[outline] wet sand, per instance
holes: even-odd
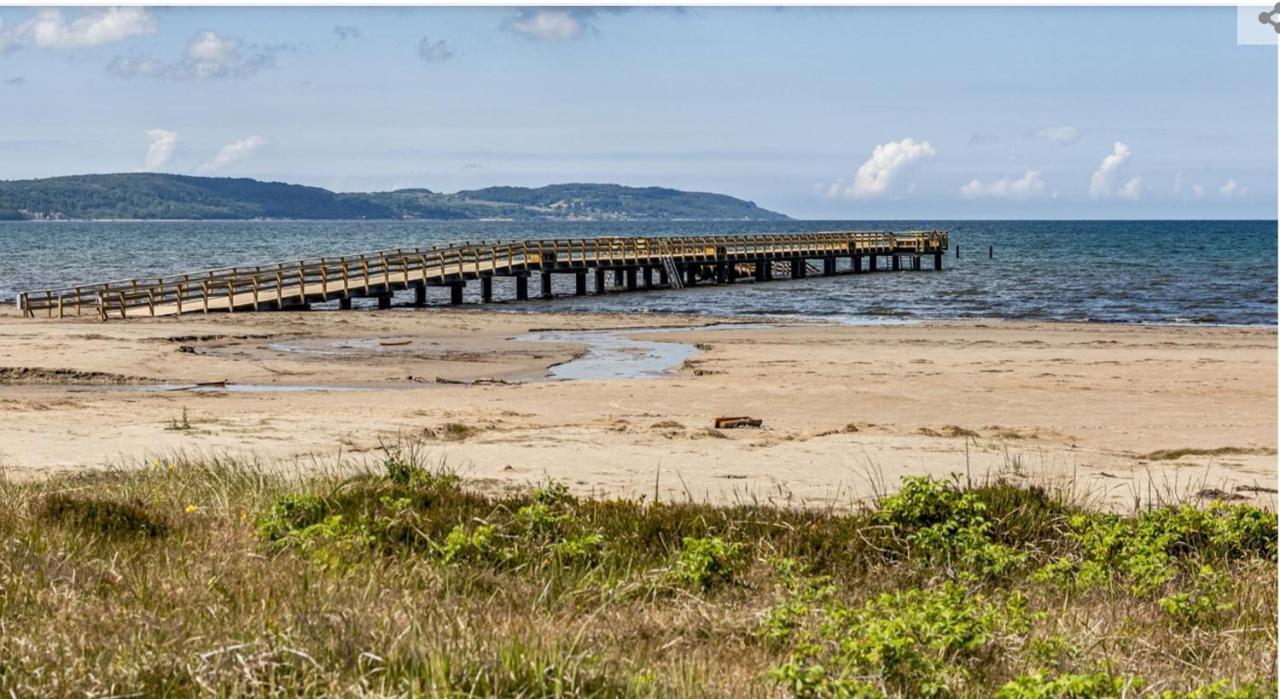
[[[839,507],[893,486],[907,473],[1014,478],[1069,487],[1121,510],[1158,497],[1223,496],[1273,504],[1276,475],[1276,332],[1274,328],[965,322],[856,326],[771,321],[735,326],[742,319],[636,314],[536,314],[447,309],[244,314],[119,322],[22,320],[7,306],[0,314],[0,463],[12,477],[38,477],[59,471],[133,464],[178,453],[225,454],[290,468],[378,458],[380,445],[411,442],[473,478],[520,485],[554,476],[584,493],[725,501],[758,499]],[[712,430],[715,416],[748,415],[765,421],[761,429]],[[224,380],[228,388],[194,386]]]

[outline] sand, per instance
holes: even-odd
[[[1169,497],[1239,498],[1275,505],[1277,332],[1273,328],[990,322],[953,322],[860,326],[791,322],[700,328],[734,319],[681,316],[525,313],[446,309],[235,314],[121,322],[22,320],[9,307],[0,313],[0,465],[14,478],[36,478],[61,471],[134,465],[180,453],[230,455],[284,468],[320,468],[343,461],[375,461],[387,444],[413,445],[470,477],[496,484],[530,484],[552,476],[585,493],[733,502],[747,499],[841,508],[894,487],[905,474],[929,474],[976,480],[1001,477],[1069,488],[1103,506],[1124,509]],[[568,330],[629,327],[615,336],[696,345],[685,362],[661,377],[550,382],[547,370],[584,353],[582,344],[518,340],[532,329]],[[760,429],[711,430],[715,416],[760,417]],[[192,391],[191,383],[229,381],[229,390]]]

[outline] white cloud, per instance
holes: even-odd
[[[151,140],[147,149],[144,164],[144,168],[149,171],[155,171],[162,167],[171,159],[178,140],[178,134],[171,131],[160,129],[147,130],[146,135]]]
[[[1199,199],[1203,197],[1204,192],[1204,188],[1199,184],[1193,184],[1191,188],[1192,197],[1195,199]]]
[[[1039,171],[1033,170],[1027,170],[1023,177],[1017,180],[1003,178],[996,180],[988,185],[975,178],[961,188],[961,196],[968,199],[981,198],[990,198],[1019,200],[1031,198],[1043,194],[1047,184],[1041,177]]]
[[[1039,130],[1037,134],[1058,145],[1069,145],[1075,143],[1081,135],[1077,128],[1070,126],[1062,126],[1060,127],[1052,127]]]
[[[518,15],[503,25],[509,30],[533,40],[547,42],[557,42],[576,39],[592,27],[590,20],[594,15],[594,11],[588,8],[546,8],[521,10]]]
[[[936,155],[936,149],[927,141],[916,142],[909,137],[900,141],[885,143],[875,147],[870,158],[860,166],[851,185],[839,180],[826,187],[827,198],[872,199],[891,193],[896,180],[919,163]]]
[[[220,149],[213,159],[199,166],[197,170],[203,172],[214,171],[241,160],[247,157],[260,147],[267,144],[266,140],[259,136],[254,135],[227,145]]]
[[[1242,197],[1246,195],[1248,191],[1248,187],[1241,187],[1233,178],[1229,178],[1226,183],[1219,188],[1220,195],[1225,198]]]
[[[1131,150],[1123,142],[1116,142],[1112,152],[1103,158],[1098,169],[1092,174],[1090,186],[1090,194],[1095,198],[1112,196],[1118,170],[1131,158]],[[1134,181],[1130,180],[1126,187]]]
[[[201,31],[190,40],[181,59],[175,62],[164,62],[148,56],[117,56],[108,66],[109,71],[121,77],[156,77],[180,80],[199,80],[249,77],[263,70],[274,68],[277,53],[296,50],[292,44],[265,45],[247,44],[235,37],[218,34],[212,31]]]
[[[420,58],[427,63],[433,63],[447,60],[455,55],[455,50],[444,40],[439,40],[432,43],[426,36],[419,42],[418,53]]]
[[[121,41],[130,37],[156,32],[156,22],[143,7],[122,7],[86,12],[68,23],[61,10],[54,8],[37,10],[35,16],[18,24],[11,31],[6,31],[0,22],[0,53],[23,44],[30,44],[40,48],[60,49],[69,48],[87,48]]]
[[[1118,198],[1135,200],[1141,197],[1141,177],[1134,177],[1130,179],[1115,193]]]

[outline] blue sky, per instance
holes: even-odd
[[[1276,211],[1276,48],[1237,45],[1235,8],[710,8],[629,10],[470,8],[191,8],[52,10],[0,8],[0,179],[144,170],[284,180],[347,191],[419,187],[448,191],[492,185],[593,181],[725,192],[801,218],[1274,218]]]

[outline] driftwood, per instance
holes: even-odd
[[[382,346],[401,346],[411,344],[413,341],[410,339],[405,339],[401,340],[383,340],[378,343]]]
[[[182,391],[199,389],[204,388],[225,388],[228,384],[228,380],[217,380],[219,381],[203,382],[199,382],[192,385],[173,388],[168,390],[177,391]]]
[[[738,416],[734,417],[717,417],[714,421],[714,428],[719,429],[730,429],[746,427],[753,427],[757,428],[762,426],[764,420],[745,416]]]
[[[480,378],[469,381],[451,379],[437,376],[434,383],[440,384],[461,385],[515,385],[515,382],[489,377]]]

